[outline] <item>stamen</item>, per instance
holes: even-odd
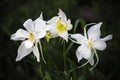
[[[92,40],[88,40],[87,44],[89,48],[90,47],[93,45],[93,41]]]
[[[57,30],[60,32],[62,32],[66,30],[66,25],[62,24],[61,21],[62,20],[58,20],[56,24]]]
[[[46,39],[48,43],[51,36],[49,35],[51,35],[50,32],[51,31],[46,31]]]
[[[29,32],[29,41],[33,42],[33,41],[35,38],[33,33],[31,32]]]

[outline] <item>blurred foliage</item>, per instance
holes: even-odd
[[[119,28],[120,22],[120,14],[119,10],[120,10],[119,2],[114,0],[105,0],[107,1],[101,0],[49,0],[1,0],[0,3],[0,35],[0,80],[43,80],[95,80],[120,80],[119,74],[120,72],[120,68],[119,70],[120,64],[120,56],[119,52],[120,42],[120,36],[119,38],[120,32],[120,26]],[[15,59],[17,55],[17,49],[21,42],[17,41],[19,42],[11,41],[10,38],[11,34],[15,33],[19,28],[23,28],[23,25],[24,21],[30,18],[35,19],[40,16],[41,10],[44,14],[44,19],[47,20],[56,15],[57,15],[58,11],[59,7],[60,8],[66,13],[67,17],[71,19],[73,24],[74,24],[74,29],[70,32],[73,33],[78,32],[82,32],[83,27],[86,23],[103,21],[102,32],[103,32],[102,36],[109,34],[113,34],[113,40],[109,41],[108,42],[108,46],[106,50],[102,52],[97,52],[101,54],[99,54],[100,61],[96,68],[92,71],[89,71],[89,69],[90,65],[87,65],[80,69],[75,68],[79,66],[86,61],[83,60],[82,63],[77,63],[77,60],[75,55],[75,51],[78,45],[76,45],[70,42],[66,43],[61,40],[60,38],[53,39],[52,38],[48,44],[44,39],[42,43],[43,44],[44,54],[47,64],[46,64],[42,61],[42,59],[40,63],[36,62],[36,60],[33,55],[34,54],[31,54],[19,62],[15,62]],[[66,54],[62,54],[66,51],[64,50],[68,50]]]

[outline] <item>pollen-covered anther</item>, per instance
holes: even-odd
[[[31,32],[29,32],[29,41],[33,42],[33,41],[35,38],[33,33]]]
[[[93,41],[92,40],[88,40],[87,44],[89,48],[90,47],[93,45]]]
[[[45,36],[47,41],[49,42],[49,40],[51,36],[51,35],[50,31],[46,31],[46,36]]]
[[[66,25],[62,24],[60,20],[58,20],[56,24],[57,30],[60,32],[62,32],[66,30]]]

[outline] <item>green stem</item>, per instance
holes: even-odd
[[[38,69],[36,68],[37,71],[41,78],[43,79],[44,76],[43,75],[42,70],[40,65]]]
[[[47,55],[51,61],[56,70],[58,70],[56,65],[55,64],[55,63],[51,56],[47,53]]]
[[[66,58],[65,54],[66,56],[65,49],[65,41],[63,41],[63,55],[64,67],[64,72],[66,76]]]
[[[73,68],[73,65],[71,60],[69,60],[70,66],[72,70],[72,73],[75,79],[77,80],[77,77],[75,73],[75,69],[74,69]]]
[[[67,49],[66,48],[65,55],[69,52],[69,51],[73,45],[75,43],[71,42]]]

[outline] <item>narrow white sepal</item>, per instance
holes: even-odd
[[[69,36],[77,41],[77,43],[81,44],[86,42],[87,38],[80,34],[72,34]]]
[[[26,40],[24,39],[28,38],[28,32],[22,29],[18,29],[17,32],[11,35],[11,39],[14,40]]]
[[[109,35],[105,37],[101,39],[101,40],[105,41],[110,40],[112,39],[113,35]]]

